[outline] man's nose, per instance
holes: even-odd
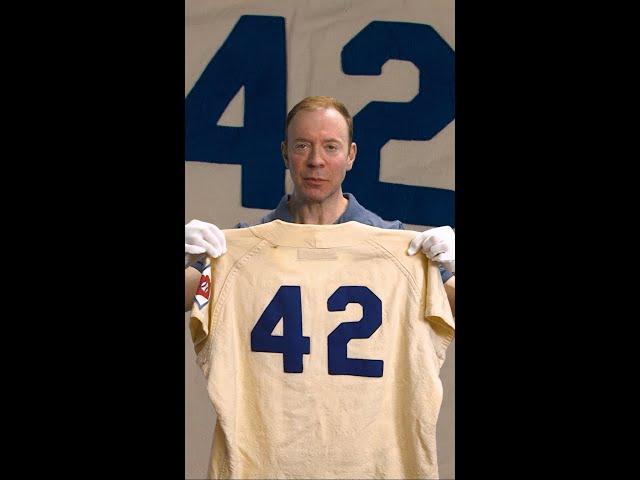
[[[308,166],[316,167],[320,167],[324,165],[324,160],[321,152],[319,148],[313,147],[310,151],[308,156],[307,161]]]

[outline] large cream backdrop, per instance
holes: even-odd
[[[346,75],[341,69],[341,51],[346,44],[372,21],[406,22],[431,26],[454,51],[454,2],[449,0],[355,0],[297,0],[251,1],[229,0],[186,0],[185,23],[185,99],[243,14],[284,17],[286,41],[286,110],[308,95],[329,95],[340,99],[354,116],[372,101],[410,102],[419,91],[419,70],[412,62],[391,59],[382,67],[380,75]],[[275,205],[263,208],[244,208],[241,203],[241,165],[203,162],[187,158],[185,164],[185,222],[193,218],[217,224],[220,228],[233,228],[238,221],[255,222]],[[379,182],[454,190],[454,145],[455,121],[451,121],[432,138],[426,141],[390,140],[380,150]],[[204,379],[196,364],[188,327],[188,314],[185,314],[185,479],[205,479],[215,423],[215,415],[205,389]],[[441,373],[444,386],[444,398],[438,426],[438,450],[441,479],[454,478],[455,340],[451,346]],[[214,125],[242,127],[244,122],[245,90],[241,87],[220,117],[210,119]],[[403,219],[401,211],[393,218],[405,221],[407,228],[420,231],[433,226],[412,224]],[[281,176],[284,191],[291,192],[291,182],[286,173]]]

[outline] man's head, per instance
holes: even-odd
[[[328,199],[343,195],[341,185],[347,171],[351,170],[356,155],[357,147],[352,141],[353,129],[351,116],[344,105],[332,97],[307,97],[292,108],[287,117],[285,128],[285,139],[282,143],[281,148],[286,167],[289,168],[294,185],[294,193],[300,200],[321,203]]]
[[[353,123],[352,118],[345,105],[333,97],[321,96],[310,96],[302,100],[291,109],[287,116],[285,126],[285,143],[286,141],[288,128],[292,120],[299,111],[304,110],[309,111],[323,109],[333,109],[339,112],[345,120],[348,130],[348,141],[350,145],[353,140]]]

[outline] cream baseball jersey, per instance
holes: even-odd
[[[198,362],[206,378],[209,396],[218,415],[209,470],[209,478],[437,478],[436,425],[442,399],[442,385],[438,374],[454,332],[454,323],[438,267],[421,254],[410,256],[405,253],[416,232],[378,228],[354,222],[332,225],[300,225],[277,220],[253,227],[225,231],[228,252],[216,259],[207,259],[191,314],[190,327]]]

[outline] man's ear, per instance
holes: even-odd
[[[352,142],[350,149],[350,151],[348,157],[347,167],[347,171],[351,170],[355,161],[356,156],[357,152],[357,147],[356,143]]]
[[[288,170],[289,166],[288,163],[287,148],[286,141],[282,141],[284,142],[281,142],[281,152],[285,165],[285,166]]]

